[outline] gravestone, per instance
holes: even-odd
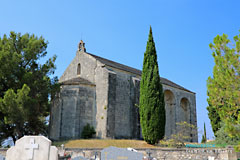
[[[0,154],[0,160],[5,160],[5,157]]]
[[[73,158],[73,160],[89,160],[87,158],[80,156]]]
[[[51,146],[51,141],[45,137],[43,136],[25,136],[18,140],[17,139],[15,146],[14,146],[7,150],[6,159],[7,160],[58,160],[58,150],[55,146]]]
[[[214,160],[215,158],[216,157],[208,156],[208,160]]]
[[[112,160],[110,159],[119,160],[142,160],[143,158],[143,154],[141,153],[130,151],[124,148],[110,147],[108,148],[106,148],[101,151],[101,160]]]

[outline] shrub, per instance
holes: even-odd
[[[93,138],[93,137],[96,133],[94,127],[90,126],[90,124],[86,124],[88,125],[84,126],[82,133],[82,138],[86,139]]]
[[[225,131],[225,125],[226,124],[222,123],[222,127],[216,132],[216,138],[215,142],[216,144],[225,145],[237,145],[240,140],[238,137],[230,137]]]
[[[177,127],[176,134],[172,134],[171,137],[173,139],[178,143],[182,144],[184,146],[185,144],[183,143],[187,142],[191,142],[192,138],[192,136],[196,135],[198,133],[197,128],[195,125],[187,123],[188,122],[184,121],[182,122],[177,122],[176,125]]]

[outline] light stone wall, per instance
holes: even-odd
[[[96,126],[96,115],[95,90],[95,86],[77,85],[63,85],[59,94],[59,97],[55,99],[53,103],[51,112],[50,139],[58,140],[59,139],[72,139],[81,138],[81,133],[85,125],[89,124],[95,128]]]
[[[153,154],[150,155],[158,160],[171,160],[175,159],[182,160],[190,159],[193,160],[208,159],[208,156],[214,157],[214,160],[224,160],[222,159],[229,160],[236,160],[240,158],[240,156],[239,151],[237,154],[233,149],[221,148],[198,148],[200,149],[194,148],[154,148],[156,149],[150,148],[140,148],[142,149],[137,149],[137,151],[144,154],[144,156],[147,156],[147,152],[149,151]],[[87,158],[94,158],[96,151],[100,157],[100,153],[103,148],[66,148],[66,152],[72,155],[72,158],[79,156],[83,156]],[[3,148],[5,149],[0,148],[0,154],[4,156],[6,156],[7,149]],[[58,149],[61,150],[61,148]]]
[[[60,77],[59,82],[62,82],[70,79],[75,78],[79,76],[95,84],[95,82],[96,68],[99,67],[96,59],[89,55],[84,52],[81,51],[77,51],[75,57],[67,68],[64,72],[62,76]],[[79,62],[81,65],[81,74],[79,75],[77,75],[77,69]]]
[[[150,152],[152,157],[156,158],[158,160],[207,160],[209,156],[214,158],[214,160],[237,160],[238,158],[237,153],[233,150],[235,149],[219,148],[139,148],[141,149],[136,149],[138,152],[143,153],[146,158],[148,156],[147,152]],[[97,154],[98,152],[98,156],[100,156],[100,153],[103,148],[95,148],[97,149],[91,148],[77,148],[73,149],[71,148],[67,148],[66,151],[73,156],[71,157],[73,158],[79,156],[83,156],[87,158],[94,158],[96,152]]]
[[[108,79],[109,74],[108,72],[100,62],[97,62],[97,66],[95,74],[96,83],[96,102],[97,106],[96,123],[97,121],[96,130],[96,136],[100,138],[107,138],[107,116],[108,98],[108,90],[109,86]]]
[[[95,84],[95,88],[94,92],[95,96],[93,99],[89,99],[88,103],[93,104],[95,108],[94,113],[91,114],[96,116],[94,118],[95,122],[91,125],[95,127],[96,132],[96,136],[100,138],[107,138],[107,128],[106,126],[107,122],[107,110],[105,109],[108,105],[108,77],[109,71],[105,68],[103,64],[88,54],[82,51],[77,51],[76,56],[60,78],[59,83],[74,78],[80,77],[85,79],[89,81],[94,84]],[[73,125],[67,126],[68,123],[71,122],[76,121],[75,125],[77,128],[79,123],[74,118],[74,116],[67,115],[66,117],[61,116],[62,111],[60,107],[64,98],[66,100],[64,105],[65,111],[70,113],[77,110],[77,104],[84,105],[83,103],[77,103],[78,100],[74,96],[68,97],[64,97],[57,98],[53,103],[52,116],[56,118],[51,118],[50,132],[51,138],[57,139],[66,137],[66,136],[70,138],[79,137],[79,133],[74,136],[75,128]],[[74,127],[70,129],[70,130],[60,135],[58,133],[63,127],[64,131],[66,126],[67,128]],[[77,70],[78,64],[81,64],[81,74],[77,76]],[[61,89],[62,91],[69,88],[70,87],[66,87]],[[70,89],[69,93],[74,91],[74,89]],[[82,118],[81,121],[85,121]],[[62,123],[67,123],[65,125]],[[68,118],[68,120],[65,119]]]
[[[166,117],[165,136],[168,137],[172,134],[176,134],[177,128],[176,123],[179,122],[185,121],[196,126],[197,128],[196,105],[196,98],[195,94],[187,91],[176,88],[166,85],[163,84],[163,89],[165,93],[167,93],[165,96],[165,101]],[[188,103],[186,112],[181,106],[181,101],[182,99],[186,99]],[[196,133],[192,138],[191,142],[197,142],[198,140],[198,136]]]
[[[224,160],[222,159],[229,160],[236,160],[240,158],[240,156],[239,151],[237,154],[233,149],[221,148],[192,148],[157,148],[153,149],[147,148],[143,148],[141,149],[137,149],[137,151],[143,153],[146,157],[149,150],[152,154],[150,155],[158,160],[174,160],[172,159],[184,160],[189,159],[193,160],[197,160],[208,159],[208,155],[215,158],[215,160]],[[87,158],[94,158],[96,151],[100,157],[100,153],[103,148],[66,148],[66,152],[72,155],[72,158],[79,156],[83,156]],[[4,149],[0,148],[0,154],[4,156],[6,156],[7,149]],[[61,150],[61,148],[58,149]]]

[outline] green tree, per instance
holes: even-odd
[[[3,35],[0,39],[0,111],[0,140],[10,137],[15,141],[24,135],[30,135],[47,134],[46,118],[49,114],[50,109],[50,105],[49,101],[50,99],[58,89],[57,78],[55,77],[50,78],[51,75],[54,74],[55,66],[54,64],[56,57],[50,58],[44,64],[40,64],[40,59],[47,55],[47,43],[43,37],[38,38],[36,35],[23,34],[11,32],[9,36]]]
[[[201,143],[206,143],[207,142],[206,131],[205,122],[204,125],[204,134],[202,135],[202,139]]]
[[[142,129],[142,132],[144,140],[148,143],[153,144],[157,143],[159,140],[164,138],[165,128],[165,123],[166,119],[165,114],[164,97],[162,85],[160,81],[160,79],[158,67],[156,50],[154,40],[152,34],[152,29],[150,26],[150,30],[147,44],[146,48],[146,52],[144,54],[143,67],[140,86],[140,121]]]
[[[216,136],[217,131],[221,128],[221,120],[218,112],[217,111],[216,107],[211,105],[209,101],[209,106],[207,108],[208,112],[208,116],[210,120],[213,132],[214,132],[215,138]]]
[[[240,58],[239,60],[240,52],[240,35],[234,36],[234,42],[231,42],[226,34],[221,35],[223,36],[215,36],[213,45],[211,42],[210,47],[213,52],[212,54],[214,58],[215,65],[213,69],[213,77],[209,77],[207,81],[207,85],[208,91],[207,90],[208,98],[209,107],[213,107],[213,108],[219,116],[222,123],[224,123],[224,129],[227,134],[231,137],[240,137],[240,113],[239,115],[240,107]],[[212,116],[208,118],[213,119]]]

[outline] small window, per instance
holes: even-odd
[[[77,75],[80,75],[81,73],[81,64],[79,62],[77,69]]]

